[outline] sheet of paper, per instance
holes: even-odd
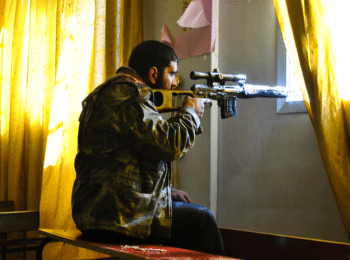
[[[192,57],[214,52],[216,47],[217,27],[216,23],[217,19],[217,0],[193,0],[191,2],[183,14],[177,22],[181,27],[192,28],[189,31],[180,33],[174,41],[171,39],[170,32],[166,25],[164,24],[161,37],[161,41],[166,43],[172,46],[179,57],[181,59]]]
[[[183,14],[177,22],[181,27],[183,27],[196,28],[209,26],[211,22],[211,10],[205,6],[203,5],[210,5],[209,1],[196,0],[192,0],[192,1]],[[205,12],[207,11],[208,13]]]
[[[177,37],[174,50],[181,60],[182,59],[202,55],[202,54],[214,52],[215,48],[215,41],[213,46],[211,43],[211,26],[199,28],[198,29],[183,33],[182,33]]]
[[[177,36],[175,44],[175,50],[180,59],[182,59],[202,55],[208,53],[214,52],[216,43],[217,31],[216,23],[217,19],[217,0],[192,0],[192,1],[178,21],[177,21],[180,26],[194,28],[187,32],[182,33]]]
[[[174,48],[174,45],[169,33],[167,26],[164,23],[161,36],[161,42],[162,42],[166,43]]]

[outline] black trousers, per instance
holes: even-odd
[[[213,215],[207,208],[196,204],[173,201],[173,216],[171,232],[171,237],[169,241],[169,246],[173,246],[197,251],[224,256],[224,247],[219,228]]]
[[[100,230],[91,230],[83,231],[84,236],[89,239],[101,241],[103,238],[104,242],[110,242],[128,244],[142,244],[144,243],[159,244],[176,247],[224,256],[224,247],[219,228],[213,215],[207,208],[196,204],[174,201],[172,202],[173,214],[171,233],[171,238],[169,239],[161,238],[151,235],[145,240],[139,239],[108,231]]]

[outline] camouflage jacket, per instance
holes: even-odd
[[[143,239],[147,238],[150,234],[163,237],[170,237],[172,215],[171,206],[171,185],[170,162],[180,157],[194,145],[195,135],[201,131],[200,120],[192,108],[184,106],[172,119],[164,120],[153,105],[153,91],[137,75],[134,71],[127,67],[121,67],[114,76],[98,87],[83,101],[83,109],[79,119],[80,123],[78,138],[78,153],[75,160],[76,178],[73,188],[72,199],[72,215],[78,230],[99,229],[108,230]]]

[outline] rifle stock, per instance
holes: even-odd
[[[189,90],[171,90],[159,89],[155,89],[154,91],[153,89],[155,100],[154,104],[159,113],[170,112],[176,111],[180,109],[180,105],[174,104],[176,103],[174,99],[175,96],[188,96],[194,97],[193,91]]]

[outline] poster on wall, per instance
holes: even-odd
[[[183,59],[201,55],[214,52],[215,48],[217,32],[217,0],[192,0],[184,12],[182,16],[178,19],[177,24],[184,28],[191,28],[191,30],[185,30],[176,37],[175,43],[171,39],[168,27],[164,24],[161,39],[161,41],[165,42],[174,47],[175,51],[181,60]]]

